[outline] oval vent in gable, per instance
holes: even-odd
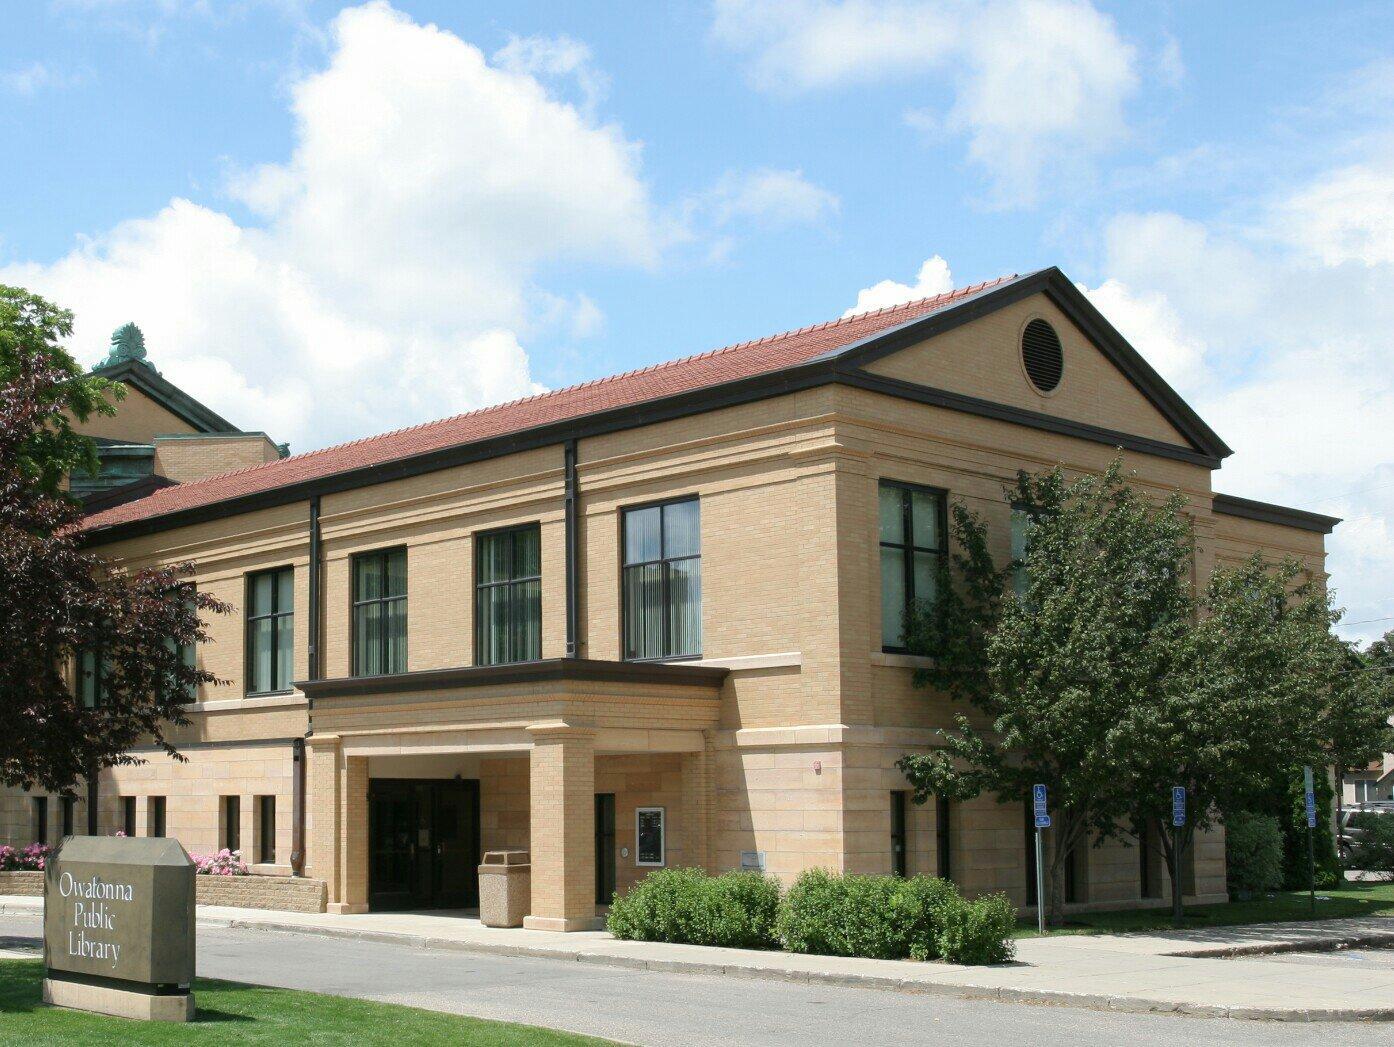
[[[1053,327],[1046,321],[1038,318],[1030,321],[1023,330],[1021,351],[1024,368],[1032,384],[1042,393],[1050,393],[1059,385],[1063,374],[1063,349],[1059,338]]]

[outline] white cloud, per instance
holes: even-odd
[[[1352,623],[1394,615],[1394,342],[1394,212],[1384,195],[1394,180],[1394,155],[1371,154],[1364,162],[1320,174],[1273,201],[1253,226],[1242,229],[1211,226],[1173,214],[1121,215],[1109,224],[1104,271],[1111,277],[1090,295],[1142,352],[1184,364],[1167,374],[1236,451],[1215,479],[1218,489],[1346,518],[1327,544],[1333,586]],[[1349,636],[1370,639],[1391,623],[1351,626]]]
[[[912,286],[887,279],[858,292],[856,304],[841,314],[846,317],[949,292],[955,287],[948,263],[938,255],[934,255],[923,263]]]
[[[840,209],[840,200],[835,194],[809,181],[800,170],[762,168],[741,175],[730,171],[720,179],[713,188],[698,199],[698,208],[707,211],[714,226],[721,227],[735,220],[744,219],[766,227],[778,227],[799,224],[814,224],[833,216]]]
[[[24,66],[0,73],[0,84],[7,92],[26,97],[31,96],[44,89],[62,89],[77,86],[86,81],[88,74],[78,71],[57,69],[45,63],[36,61]]]
[[[1394,262],[1394,165],[1376,166],[1364,162],[1331,172],[1283,202],[1277,212],[1282,221],[1274,228],[1289,244],[1314,256],[1329,267],[1353,260],[1370,266]]]
[[[524,37],[512,36],[508,44],[494,53],[491,60],[498,67],[554,83],[573,81],[580,93],[583,106],[587,112],[592,112],[608,93],[610,84],[608,76],[594,65],[592,52],[585,43],[563,35],[555,37],[532,36]]]
[[[717,40],[734,49],[752,51],[751,82],[763,89],[789,93],[922,72],[925,64],[945,60],[954,50],[960,30],[957,11],[920,2],[895,0],[716,0],[712,32]]]
[[[906,107],[907,122],[923,130],[966,135],[970,158],[984,167],[992,180],[992,202],[1006,206],[1032,202],[1044,171],[1059,166],[1071,168],[1122,139],[1126,131],[1122,107],[1138,83],[1136,49],[1121,37],[1112,19],[1086,0],[998,0],[983,4],[956,2],[934,4],[909,0],[717,0],[713,27],[716,40],[750,56],[750,78],[757,88],[785,93],[797,93],[861,82],[934,78],[952,85],[953,101],[946,111],[911,101]]]
[[[231,191],[257,213],[259,224],[244,226],[218,210],[177,198],[155,215],[123,222],[50,264],[19,264],[0,270],[0,281],[25,284],[77,311],[74,350],[89,364],[104,354],[108,332],[129,319],[144,327],[153,362],[174,381],[242,426],[262,428],[303,448],[454,413],[537,390],[519,338],[548,328],[577,336],[600,325],[599,309],[586,297],[560,298],[535,285],[538,267],[560,258],[644,266],[655,261],[664,235],[639,172],[639,148],[618,129],[555,97],[528,71],[491,64],[478,49],[448,32],[417,23],[381,2],[343,11],[333,22],[328,65],[293,84],[296,142],[289,160],[240,175]]]
[[[1081,289],[1120,332],[1170,384],[1181,386],[1195,386],[1205,373],[1203,364],[1206,348],[1201,340],[1184,330],[1181,319],[1166,297],[1156,292],[1136,292],[1118,279],[1108,279],[1094,290],[1079,284]]]

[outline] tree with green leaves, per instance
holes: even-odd
[[[1387,730],[1368,705],[1354,700],[1348,677],[1348,648],[1330,631],[1337,616],[1322,585],[1303,578],[1303,569],[1294,561],[1272,564],[1256,554],[1239,566],[1215,569],[1204,590],[1193,626],[1188,630],[1172,685],[1159,689],[1155,700],[1131,710],[1125,726],[1134,739],[1134,757],[1121,784],[1160,841],[1171,880],[1173,911],[1180,919],[1184,861],[1197,832],[1208,830],[1228,814],[1251,811],[1277,814],[1282,822],[1292,822],[1289,798],[1305,764],[1322,770],[1344,756],[1380,744]],[[1177,784],[1187,789],[1188,809],[1185,827],[1173,831],[1169,790]]]
[[[1322,586],[1304,578],[1297,563],[1271,564],[1256,556],[1240,566],[1215,570],[1198,596],[1193,589],[1194,539],[1184,497],[1157,498],[1130,484],[1117,461],[1102,475],[1068,480],[1059,469],[1019,476],[1005,492],[1018,525],[1017,558],[998,567],[983,519],[958,504],[952,510],[953,551],[941,572],[936,598],[913,609],[906,625],[907,647],[934,660],[916,679],[970,707],[942,735],[941,748],[899,761],[921,803],[932,793],[957,800],[992,793],[1002,803],[1023,804],[1035,782],[1047,785],[1054,810],[1047,901],[1051,922],[1059,922],[1063,907],[1064,865],[1075,849],[1094,841],[1146,832],[1160,840],[1179,916],[1185,859],[1197,832],[1211,828],[1227,811],[1268,810],[1277,794],[1273,777],[1304,765],[1334,766],[1386,744],[1388,702],[1349,674],[1350,649],[1331,633],[1336,614]],[[1171,791],[1177,785],[1187,790],[1187,824],[1173,833]]]
[[[1190,592],[1192,530],[1180,495],[1157,503],[1125,481],[1119,461],[1101,475],[1069,479],[1058,469],[1035,475],[1023,472],[1005,493],[1026,534],[1020,557],[999,568],[991,552],[986,523],[961,505],[953,505],[951,527],[954,549],[941,573],[937,599],[914,608],[906,623],[906,647],[933,658],[932,667],[917,671],[917,681],[972,707],[975,716],[960,714],[937,750],[904,756],[899,763],[922,803],[931,793],[959,800],[990,792],[1002,803],[1021,805],[1036,782],[1048,787],[1054,816],[1046,902],[1053,924],[1063,913],[1065,861],[1091,841],[1121,834],[1137,812],[1128,792],[1119,788],[1136,748],[1128,726],[1135,708],[1156,700],[1158,690],[1176,679],[1193,608]]]
[[[32,405],[38,415],[26,428],[12,464],[25,481],[50,494],[58,493],[66,476],[77,468],[95,474],[99,468],[93,443],[74,430],[74,422],[86,422],[91,416],[115,414],[113,401],[124,395],[124,386],[89,375],[59,344],[72,333],[73,314],[21,288],[0,285],[0,376],[8,395],[18,395],[20,376],[44,375],[42,382],[28,381],[23,386],[27,395],[43,398]]]
[[[72,428],[72,420],[108,411],[105,384],[88,379],[57,341],[71,330],[72,315],[23,290],[0,287],[0,784],[63,793],[101,767],[138,762],[128,751],[138,743],[152,743],[177,756],[166,738],[170,725],[187,723],[184,707],[194,686],[221,681],[195,666],[189,655],[206,638],[199,615],[227,611],[226,605],[188,585],[188,564],[131,571],[114,565],[82,545],[81,507],[60,489],[66,471],[93,462],[92,445]]]

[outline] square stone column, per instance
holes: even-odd
[[[307,738],[306,825],[306,876],[325,880],[327,887],[327,897],[330,904],[341,903],[339,875],[340,860],[339,801],[340,782],[339,775],[340,739],[333,735],[313,735]]]
[[[347,914],[368,912],[369,837],[368,758],[345,756],[341,761],[340,825],[341,839],[341,860],[339,872],[340,904],[328,906],[329,911]]]
[[[530,929],[561,931],[591,930],[597,927],[595,897],[594,809],[595,781],[594,731],[565,724],[540,724],[528,728],[533,744],[530,754],[530,807],[531,909],[523,924]]]

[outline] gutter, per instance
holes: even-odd
[[[309,503],[309,547],[307,677],[311,680],[319,680],[322,674],[320,649],[321,631],[321,575],[322,545],[320,519],[321,504],[319,495],[313,495]],[[292,807],[292,845],[291,858],[292,876],[304,876],[306,827],[306,763],[305,740],[302,736],[292,742],[293,778]],[[313,697],[308,697],[311,727],[306,732],[312,734]]]

